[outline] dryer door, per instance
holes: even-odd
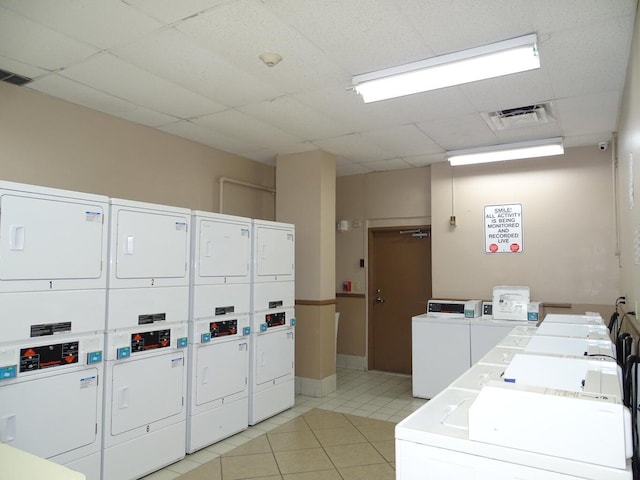
[[[116,233],[117,237],[116,256],[116,278],[121,279],[154,278],[182,278],[187,276],[187,269],[189,250],[188,246],[189,236],[187,229],[189,222],[188,217],[171,213],[138,211],[123,208],[117,211],[117,218]]]
[[[294,279],[295,250],[294,233],[292,229],[288,228],[281,228],[262,225],[258,225],[257,229],[254,233],[255,251],[255,272],[257,279],[267,276],[278,276],[278,280],[284,281]]]
[[[251,255],[250,223],[235,223],[205,219],[199,219],[199,250],[196,254],[199,267],[199,276],[204,277],[237,277],[249,279]]]
[[[248,364],[248,340],[244,339],[240,341],[228,341],[202,346],[197,349],[197,372],[196,405],[201,405],[242,392],[247,390]]]
[[[0,442],[29,452],[43,458],[47,458],[71,451],[96,442],[98,418],[98,409],[101,392],[98,386],[98,371],[94,368],[66,373],[37,375],[28,380],[0,386]]]
[[[104,213],[102,205],[69,200],[41,198],[3,194],[0,198],[0,259],[0,280],[69,279],[97,279],[102,275],[104,228]]]
[[[183,405],[184,352],[169,352],[165,354],[143,358],[114,365],[110,399],[111,405],[111,434],[116,435],[181,413]]]
[[[283,329],[255,335],[256,346],[256,364],[254,365],[256,377],[256,384],[260,385],[267,382],[271,382],[282,377],[293,375],[294,367],[294,357],[295,347],[294,330],[290,328]]]

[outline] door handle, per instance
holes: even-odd
[[[375,299],[375,302],[381,304],[385,302],[386,301],[379,296],[378,295]]]

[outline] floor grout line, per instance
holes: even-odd
[[[219,460],[221,470],[219,479],[225,480],[222,471],[222,456],[231,451],[265,435],[281,479],[284,475],[277,461],[268,434],[279,427],[300,417],[304,419],[323,451],[334,467],[339,478],[345,478],[329,455],[305,417],[308,412],[314,409],[319,409],[341,414],[362,434],[359,428],[345,416],[351,414],[372,419],[396,423],[423,405],[427,401],[414,398],[411,393],[411,377],[384,373],[359,371],[341,368],[337,370],[337,390],[324,397],[312,397],[296,394],[294,407],[228,438],[194,453],[205,451],[216,456],[210,461]],[[200,477],[191,477],[188,472],[204,464],[193,460],[187,455],[185,459],[168,466],[144,478],[144,480],[180,480],[183,474],[187,480],[200,480]],[[365,436],[366,441],[384,460],[395,471],[395,462],[389,462],[383,453]]]

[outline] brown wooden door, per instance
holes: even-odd
[[[411,317],[425,312],[427,300],[431,297],[431,236],[400,232],[415,231],[418,227],[394,227],[392,228],[369,229],[369,358],[369,369],[411,374]],[[420,232],[431,234],[429,227],[421,227]]]

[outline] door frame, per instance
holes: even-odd
[[[366,255],[367,261],[366,286],[366,356],[367,370],[373,370],[373,339],[372,333],[373,329],[373,302],[376,295],[373,291],[374,285],[373,281],[374,277],[375,265],[373,260],[374,256],[373,239],[374,232],[388,231],[405,230],[422,229],[431,233],[432,228],[430,223],[422,223],[420,224],[401,224],[389,226],[377,226],[373,227],[368,224],[367,229]],[[431,279],[433,281],[432,275],[430,271]]]

